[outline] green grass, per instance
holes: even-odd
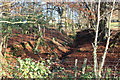
[[[116,27],[120,26],[120,22],[113,22],[112,21],[111,26],[115,26]]]
[[[112,22],[111,24],[111,28],[114,29],[120,29],[120,22]]]

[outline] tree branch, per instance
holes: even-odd
[[[22,21],[16,22],[4,21],[0,21],[0,23],[8,23],[13,24],[24,23],[35,23],[37,22],[29,21]]]

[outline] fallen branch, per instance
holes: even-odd
[[[37,22],[29,21],[22,21],[16,22],[4,21],[0,21],[0,23],[6,23],[13,24],[26,23],[35,23]]]

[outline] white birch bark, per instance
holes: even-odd
[[[111,26],[111,21],[114,8],[115,4],[115,0],[114,0],[113,5],[113,7],[111,11],[110,18],[108,22],[109,23],[108,28],[109,28],[108,31],[108,36],[106,46],[104,53],[102,57],[102,61],[99,68],[99,73],[98,71],[99,74],[100,79],[101,77],[101,73],[104,65],[107,52],[110,40],[110,36],[111,32],[110,33],[111,28],[110,24]]]
[[[98,40],[98,35],[99,27],[100,15],[100,4],[101,0],[99,0],[98,6],[98,10],[97,21],[96,31],[94,45],[93,44],[94,52],[93,50],[94,62],[94,68],[95,78],[98,78],[98,67],[97,54],[97,48],[98,44],[97,46]]]

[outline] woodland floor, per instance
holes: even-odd
[[[26,58],[32,58],[36,60],[40,60],[40,56],[41,57],[44,59],[48,59],[52,57],[52,58],[56,60],[55,55],[50,53],[56,53],[58,55],[58,59],[59,63],[56,63],[59,65],[67,69],[65,70],[72,70],[70,69],[74,68],[75,63],[75,59],[78,59],[78,61],[77,65],[80,70],[82,67],[83,62],[86,57],[87,59],[87,65],[93,66],[93,48],[91,43],[87,42],[85,44],[75,47],[71,46],[74,45],[73,40],[66,35],[65,33],[63,34],[56,30],[52,29],[46,29],[45,32],[44,37],[43,35],[44,41],[44,46],[39,46],[40,52],[36,54],[32,51],[32,47],[28,44],[30,43],[34,46],[35,45],[35,41],[37,38],[38,37],[33,34],[22,34],[19,32],[15,30],[13,30],[13,34],[12,35],[8,40],[8,49],[7,47],[6,52],[8,52],[12,54],[13,55],[7,54],[4,55],[9,56],[13,56],[9,58],[6,59],[13,63],[14,65],[15,59],[13,58],[17,57]],[[117,47],[109,48],[105,62],[105,66],[103,67],[108,67],[114,69],[112,70],[118,69],[116,70],[120,71],[120,44],[119,44],[115,46]],[[101,43],[98,48],[98,53],[97,51],[98,57],[98,61],[100,61],[103,54],[105,48],[104,44]],[[59,59],[59,58],[63,57],[61,56],[67,53],[69,53],[65,58]],[[114,34],[117,32],[115,31],[112,33]],[[25,46],[24,48],[22,44],[25,44]],[[90,38],[89,36],[86,37]],[[54,37],[55,39],[55,40],[53,39]],[[79,41],[81,41],[80,39]]]

